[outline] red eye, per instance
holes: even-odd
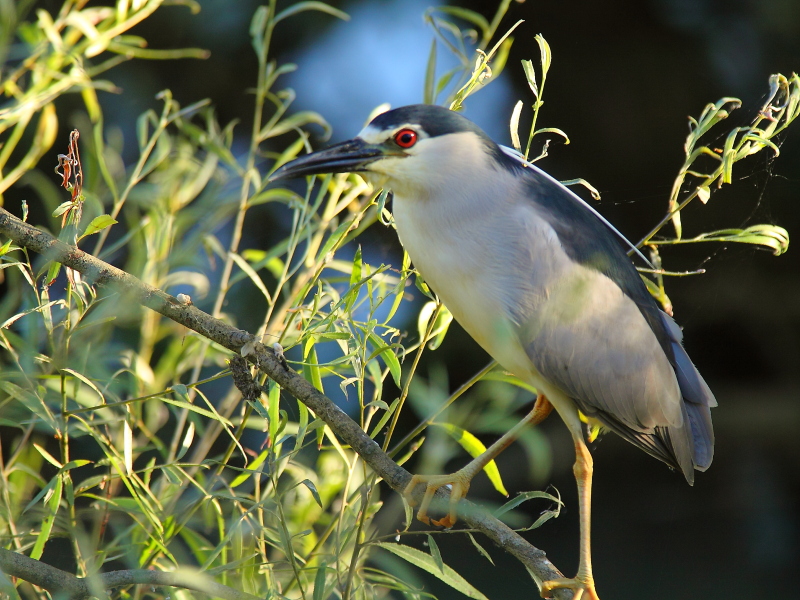
[[[417,133],[413,130],[409,128],[404,128],[406,129],[402,129],[395,134],[394,139],[395,143],[402,148],[410,148],[415,145],[418,139]]]

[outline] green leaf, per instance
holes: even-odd
[[[360,244],[357,248],[352,262],[348,293],[344,309],[346,313],[350,312],[358,297],[360,288],[359,283],[361,279],[363,268],[363,264],[361,247]]]
[[[345,21],[348,21],[350,18],[348,14],[319,1],[303,1],[292,5],[276,15],[273,21],[274,25],[284,19],[304,11],[314,10],[325,13]]]
[[[250,462],[247,469],[243,469],[241,473],[234,478],[229,485],[232,489],[237,487],[246,481],[255,474],[263,472],[260,468],[268,455],[268,450],[264,450],[254,460]]]
[[[41,559],[46,542],[48,541],[52,530],[62,497],[63,484],[61,472],[55,476],[55,483],[52,489],[52,494],[45,501],[48,511],[42,522],[41,528],[33,548],[29,556],[35,560]]]
[[[348,220],[338,226],[337,228],[326,241],[324,245],[317,255],[316,260],[318,262],[322,261],[333,248],[337,244],[343,240],[352,224],[352,221]]]
[[[52,216],[55,217],[59,217],[73,206],[73,202],[70,200],[62,203],[53,211]]]
[[[190,421],[185,435],[181,444],[181,447],[176,457],[176,461],[182,459],[191,446],[194,437],[195,429],[194,421]]]
[[[440,573],[444,574],[444,565],[441,553],[435,540],[431,534],[428,534],[427,537],[428,545],[430,549],[430,553],[436,565],[439,567]]]
[[[325,138],[331,134],[331,127],[325,119],[318,113],[311,111],[300,111],[282,120],[270,127],[266,127],[260,132],[259,137],[261,141],[287,133],[309,124],[315,124],[320,125],[323,129]]]
[[[392,403],[385,411],[378,423],[375,426],[370,434],[370,438],[374,439],[383,428],[394,413],[399,403],[400,398],[396,398]]]
[[[402,544],[383,542],[375,545],[386,550],[435,576],[443,582],[468,597],[477,600],[488,600],[488,598],[470,584],[457,572],[444,563],[441,570],[432,556],[417,549]]]
[[[314,347],[315,341],[313,337],[311,337],[305,342],[304,353],[304,361],[303,370],[305,378],[312,383],[318,391],[323,392],[323,387],[321,375],[318,363],[318,359],[316,351]]]
[[[436,97],[435,81],[436,67],[436,59],[437,45],[435,36],[432,40],[431,50],[430,51],[426,68],[425,80],[423,94],[423,102],[427,104],[434,104]]]
[[[550,68],[551,64],[552,56],[549,44],[541,34],[536,34],[535,39],[540,49],[541,64],[543,75],[542,74],[543,83],[546,75]]]
[[[313,600],[325,600],[327,596],[325,594],[325,588],[327,564],[323,561],[318,568],[315,577],[313,596]]]
[[[9,238],[5,244],[4,243],[2,247],[0,247],[0,257],[4,256],[6,254],[10,251],[12,242],[12,239]],[[17,248],[14,249],[18,249],[18,246]]]
[[[706,233],[691,239],[675,240],[669,240],[662,243],[689,243],[714,241],[715,242],[731,242],[751,244],[764,246],[772,249],[774,255],[778,256],[786,252],[789,246],[789,235],[787,230],[780,226],[767,224],[752,225],[745,229],[726,229]]]
[[[532,61],[528,60],[522,60],[521,62],[526,79],[532,92],[534,97],[538,98],[539,93],[539,89],[536,81],[536,77],[535,70],[533,66]]]
[[[452,313],[442,304],[431,328],[430,321],[436,311],[437,303],[433,301],[426,304],[419,313],[417,326],[420,339],[424,339],[430,326],[430,338],[429,347],[433,350],[437,349],[443,341],[453,319]]]
[[[269,304],[272,304],[272,298],[262,279],[245,259],[241,257],[238,253],[233,252],[229,254],[231,258],[237,265],[247,276],[251,280],[258,290],[262,293]]]
[[[545,499],[555,503],[555,508],[543,511],[534,523],[524,530],[527,531],[535,529],[541,526],[547,521],[560,515],[560,510],[564,505],[560,498],[546,492],[538,491],[531,491],[521,493],[513,499],[506,503],[493,513],[498,517],[529,500],[536,499]]]
[[[67,373],[75,377],[81,381],[93,390],[99,396],[101,405],[106,403],[106,402],[103,394],[92,381],[82,374],[72,369],[67,368],[63,368],[62,371]]]
[[[485,37],[490,28],[490,25],[487,19],[477,12],[467,9],[455,6],[442,6],[435,9],[438,12],[448,14],[457,18],[459,18],[472,24],[479,28],[481,32],[481,37]]]
[[[49,286],[53,284],[59,273],[61,269],[61,263],[57,262],[52,262],[48,269],[47,275],[45,279],[45,286]]]
[[[321,498],[317,489],[313,482],[308,479],[301,481],[300,483],[304,485],[308,488],[317,504],[322,508],[324,508],[322,503]]]
[[[119,222],[110,216],[111,215],[104,214],[93,219],[87,226],[83,234],[79,236],[78,241],[88,236],[99,232]]]
[[[434,423],[433,425],[442,428],[461,445],[463,449],[469,453],[474,459],[486,452],[486,448],[482,442],[470,432],[462,428],[450,423]],[[505,496],[509,495],[502,482],[500,474],[495,461],[490,460],[483,469],[497,491]]]
[[[521,142],[519,136],[519,120],[523,106],[523,101],[518,101],[513,109],[510,121],[510,130],[512,145],[518,152],[521,152]]]
[[[466,531],[467,534],[471,542],[478,552],[483,556],[493,565],[495,564],[493,560],[486,550],[479,544],[472,534],[473,533]]]
[[[379,336],[374,333],[370,333],[369,338],[375,347],[375,349],[369,358],[370,360],[376,356],[381,355],[386,365],[389,370],[396,385],[400,388],[401,371],[401,367],[398,359],[393,350],[393,346],[385,344]]]
[[[279,432],[280,416],[280,386],[271,379],[269,383],[268,401],[269,427],[269,443],[273,449],[276,443]]]

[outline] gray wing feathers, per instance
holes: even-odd
[[[623,425],[637,432],[647,432],[658,426],[681,426],[683,422],[679,389],[674,372],[656,337],[634,303],[610,280],[600,273],[578,267],[573,278],[561,278],[548,289],[547,298],[522,329],[523,345],[538,372],[583,405],[590,414],[598,411],[612,415]]]
[[[623,437],[657,458],[681,470],[689,483],[693,482],[695,469],[704,470],[712,463],[714,439],[709,408],[717,405],[712,393],[692,363],[682,346],[680,328],[663,312],[662,318],[674,355],[674,364],[667,356],[653,331],[634,302],[605,276],[583,273],[588,278],[577,285],[573,282],[548,290],[548,299],[521,329],[522,340],[530,359],[540,374],[575,400],[582,412],[597,419]]]

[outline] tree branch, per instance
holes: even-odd
[[[96,596],[100,589],[104,590],[127,585],[138,584],[184,588],[197,591],[226,600],[260,600],[260,597],[243,592],[218,583],[202,572],[188,569],[172,572],[149,570],[124,570],[108,572],[85,578],[79,578],[69,573],[19,553],[0,548],[0,571],[8,576],[23,579],[50,592],[54,596],[66,596],[71,600],[81,600]]]
[[[141,304],[219,344],[238,354],[247,343],[246,358],[289,393],[302,402],[320,418],[374,470],[395,491],[402,492],[410,481],[412,475],[393,461],[348,415],[304,378],[290,368],[270,349],[257,342],[251,334],[233,327],[190,305],[184,304],[174,297],[139,280],[135,277],[74,247],[61,242],[50,235],[22,221],[0,207],[0,232],[8,236],[16,243],[79,272],[88,283],[114,287],[124,292]],[[544,552],[528,543],[525,539],[485,510],[463,499],[460,514],[464,522],[472,528],[481,532],[501,548],[520,560],[533,575],[541,581],[564,577],[547,558]],[[553,592],[555,598],[562,600],[572,598],[572,590],[560,589]],[[437,493],[437,497],[445,503],[449,493],[441,488]],[[422,486],[418,486],[418,495],[422,497]]]

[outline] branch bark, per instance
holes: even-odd
[[[243,592],[218,583],[202,572],[188,569],[172,572],[149,570],[124,570],[101,573],[91,577],[81,578],[47,564],[18,553],[0,548],[0,571],[8,576],[23,579],[50,592],[54,596],[66,596],[71,600],[80,600],[93,597],[101,590],[136,584],[183,588],[197,591],[226,600],[261,600],[260,597]]]
[[[394,491],[403,492],[412,475],[393,461],[348,415],[304,378],[290,368],[271,350],[261,344],[249,333],[235,328],[190,305],[183,304],[179,300],[123,271],[55,238],[49,234],[18,219],[0,207],[0,231],[18,244],[81,273],[85,281],[92,284],[115,287],[139,303],[219,344],[237,354],[242,354],[242,347],[247,345],[246,358],[293,396],[302,402],[330,427],[340,439],[350,446]],[[549,561],[543,551],[535,547],[487,511],[463,499],[459,515],[468,526],[482,533],[498,546],[518,559],[540,582],[563,577],[560,571]],[[552,592],[557,600],[569,600],[573,594],[571,590],[560,589]],[[446,505],[448,492],[440,488],[437,497]],[[421,499],[423,485],[417,488]]]

